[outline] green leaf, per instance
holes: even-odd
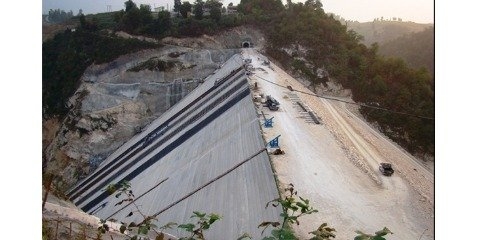
[[[268,236],[270,237],[265,237],[261,240],[278,240],[274,237]]]
[[[308,206],[300,202],[297,202],[296,205],[302,208],[308,208]]]
[[[377,237],[378,236],[384,236],[390,233],[390,234],[394,234],[386,227],[384,227],[383,230],[378,231],[375,233]]]
[[[368,240],[371,238],[363,235],[359,235],[361,236],[357,236],[353,239],[356,240]]]
[[[106,190],[109,195],[110,195],[117,191],[115,184],[109,184],[106,189],[105,192]]]
[[[214,214],[210,214],[209,219],[210,217],[209,222],[210,226],[212,224],[216,221],[222,218],[221,217],[221,216],[218,215],[213,213]]]
[[[275,237],[282,240],[295,240],[297,239],[294,235],[292,231],[288,229],[275,229],[271,231],[271,234]]]
[[[124,225],[123,224],[120,228],[120,233],[124,234],[125,230],[126,232],[127,227]]]
[[[147,226],[143,225],[139,227],[138,230],[138,234],[144,234],[144,235],[148,234],[149,228]]]
[[[189,232],[193,232],[193,227],[194,229],[195,225],[190,223],[188,224],[184,224],[178,225],[178,228],[180,228],[184,229]]]
[[[262,223],[258,225],[258,228],[262,227],[266,227],[270,225],[273,225],[271,226],[276,227],[280,225],[280,223],[278,222],[262,222]]]
[[[304,199],[300,196],[298,197],[307,205],[309,205],[309,200],[308,199]]]
[[[194,213],[193,217],[192,215],[191,218],[195,217],[202,218],[206,216],[206,213],[202,213],[197,211],[192,212]]]

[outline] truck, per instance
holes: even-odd
[[[390,163],[380,163],[379,169],[382,174],[386,176],[390,176],[394,173],[394,169],[392,168],[392,164]]]
[[[266,100],[265,104],[269,109],[273,111],[277,111],[279,108],[278,106],[280,105],[278,101],[269,95],[267,97],[266,95]]]

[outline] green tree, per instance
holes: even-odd
[[[139,9],[139,13],[140,17],[141,25],[145,26],[149,24],[153,21],[153,18],[151,14],[151,6],[146,4],[141,4]]]
[[[216,0],[207,0],[205,4],[210,10],[210,17],[216,21],[218,23],[221,18],[221,11],[222,3]]]
[[[180,7],[180,14],[181,14],[183,18],[187,18],[188,17],[188,13],[191,12],[192,6],[188,1],[184,2],[183,2]]]
[[[135,9],[139,8],[137,7],[136,3],[135,3],[131,0],[129,0],[124,3],[125,7],[125,10],[127,13],[134,9]]]
[[[204,6],[204,2],[201,0],[196,0],[193,11],[195,19],[201,20],[203,18],[204,10],[203,11]]]
[[[157,26],[158,30],[158,34],[162,35],[170,30],[172,25],[171,20],[170,12],[168,11],[161,11],[158,13]]]
[[[181,4],[181,0],[174,0],[174,6],[173,10],[174,12],[179,13],[181,8],[182,2]]]
[[[49,21],[57,23],[63,22],[73,17],[73,12],[70,10],[68,13],[63,10],[57,9],[54,10],[50,9],[49,12],[48,17]]]

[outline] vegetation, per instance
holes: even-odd
[[[377,231],[374,235],[368,234],[366,234],[360,231],[356,231],[357,234],[360,234],[353,239],[355,240],[386,240],[385,236],[388,234],[392,234],[392,233],[388,228],[384,227],[383,230]]]
[[[110,195],[115,194],[115,198],[119,198],[123,196],[123,198],[116,203],[115,206],[120,206],[124,204],[132,204],[136,210],[129,213],[127,217],[132,216],[136,212],[142,216],[143,220],[140,222],[129,222],[131,223],[121,222],[120,232],[130,239],[143,239],[140,237],[148,235],[150,231],[154,232],[156,236],[155,239],[164,239],[165,235],[163,231],[177,227],[178,229],[182,229],[190,234],[189,236],[180,238],[180,240],[205,240],[204,231],[208,230],[215,222],[221,219],[221,216],[217,214],[208,214],[196,211],[193,212],[192,219],[196,219],[196,223],[189,223],[179,224],[172,222],[170,222],[163,226],[159,227],[152,223],[157,220],[157,215],[148,216],[144,214],[140,208],[135,202],[135,197],[131,189],[131,185],[128,181],[123,181],[118,184],[111,184],[104,190]],[[114,219],[107,219],[107,220],[102,219],[98,228],[98,232],[100,235],[105,233],[110,230],[106,220],[112,221],[117,221]]]
[[[425,67],[430,73],[434,73],[434,27],[430,27],[420,32],[415,33],[411,33],[402,36],[398,38],[387,42],[379,46],[379,53],[385,56],[402,58],[407,63],[409,67],[414,68],[418,68]]]
[[[50,22],[59,23],[64,22],[69,19],[73,17],[73,12],[70,10],[68,13],[63,10],[57,9],[54,10],[50,9],[48,15],[48,19]]]
[[[126,71],[137,72],[138,72],[142,70],[159,71],[165,71],[170,69],[174,67],[175,66],[175,62],[169,61],[166,62],[157,58],[158,57],[154,57]]]
[[[242,0],[237,9],[242,12],[249,23],[261,28],[267,37],[266,53],[278,61],[286,68],[301,74],[314,84],[324,83],[328,78],[333,78],[343,86],[352,90],[354,100],[361,103],[378,105],[396,112],[403,112],[419,116],[434,117],[434,79],[426,69],[415,70],[408,67],[405,62],[399,59],[385,58],[378,54],[378,44],[368,47],[361,43],[362,37],[353,31],[349,30],[332,16],[324,13],[321,2],[316,0],[308,0],[304,3],[293,3],[289,1],[284,7],[278,0]],[[378,123],[380,129],[391,138],[412,152],[420,154],[434,154],[434,119],[422,118],[362,107],[360,111],[368,120]],[[283,49],[290,49],[290,53]]]
[[[145,5],[140,5],[139,9],[134,2],[130,0],[125,3],[125,9],[118,12],[114,13],[114,21],[117,23],[112,28],[116,30],[121,30],[133,34],[139,34],[157,38],[162,38],[167,36],[186,37],[195,37],[204,34],[214,34],[226,29],[236,26],[242,25],[244,21],[241,15],[227,15],[223,16],[221,12],[222,2],[215,0],[208,0],[205,2],[199,0],[192,4],[187,1],[174,1],[174,10],[177,15],[177,18],[171,18],[170,12],[164,11],[159,12],[156,19],[151,17],[152,15],[151,9]],[[204,11],[208,9],[208,14]]]
[[[177,223],[170,222],[159,228],[151,222],[156,221],[157,215],[149,216],[144,215],[140,208],[135,202],[135,198],[130,183],[125,180],[118,184],[111,184],[104,190],[117,198],[125,197],[114,205],[119,206],[126,203],[131,204],[135,207],[135,211],[141,214],[143,219],[140,223],[130,222],[129,224],[125,222],[121,222],[120,232],[128,237],[128,239],[138,239],[142,236],[148,235],[149,231],[154,231],[156,235],[156,239],[164,239],[164,230],[176,227],[184,230],[190,234],[189,236],[180,238],[180,240],[205,240],[204,231],[208,230],[213,224],[221,219],[220,215],[214,213],[210,214],[194,211],[191,218],[196,219],[196,223],[187,223],[178,225]],[[263,228],[262,235],[268,227],[272,227],[270,235],[262,238],[262,240],[298,240],[291,228],[290,224],[300,225],[299,219],[306,215],[317,213],[319,211],[309,206],[309,200],[305,199],[298,195],[294,188],[294,185],[290,183],[286,189],[286,195],[284,199],[280,197],[271,201],[266,204],[266,208],[270,205],[274,207],[280,206],[283,211],[280,215],[282,222],[277,222],[265,221],[258,225],[258,228]],[[308,240],[329,240],[336,237],[334,228],[328,227],[327,223],[323,223],[315,230],[309,233],[314,236]],[[358,240],[385,240],[385,235],[394,234],[385,227],[384,229],[375,233],[375,235],[366,234],[360,231],[355,231],[358,235],[353,239]],[[109,230],[107,220],[100,220],[101,226],[97,228],[100,236]],[[248,233],[245,233],[237,239],[252,239]],[[129,217],[133,215],[133,211],[126,216]],[[111,221],[117,221],[113,219],[108,219]]]
[[[402,21],[402,19],[381,20],[379,18],[371,22],[362,23],[355,21],[345,21],[344,19],[340,20],[342,24],[347,26],[347,28],[356,32],[364,37],[363,43],[367,46],[371,46],[372,44],[376,42],[381,45],[387,42],[408,34],[420,32],[430,27],[433,27],[433,24],[425,24],[410,22]],[[342,19],[335,16],[337,20]]]
[[[62,33],[57,34],[54,38],[43,43],[42,50],[42,106],[45,117],[56,115],[63,116],[68,112],[67,102],[79,86],[80,82],[79,80],[86,68],[93,63],[99,64],[109,62],[121,55],[137,51],[143,49],[156,47],[155,44],[143,42],[136,40],[119,38],[97,30],[98,27],[93,23],[80,16],[81,26],[74,31],[68,29]]]

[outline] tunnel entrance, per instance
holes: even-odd
[[[248,42],[243,42],[242,45],[243,48],[249,48],[250,47],[250,43]]]

